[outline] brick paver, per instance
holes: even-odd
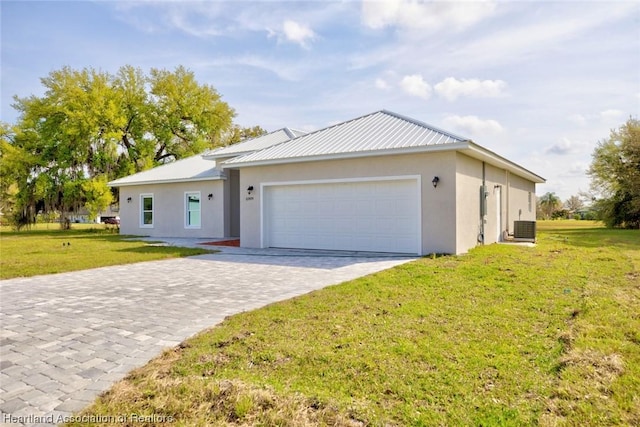
[[[283,251],[244,251],[235,249],[224,253],[95,269],[76,272],[0,281],[0,425],[51,425],[85,406],[129,371],[144,364],[167,348],[174,346],[195,333],[220,322],[227,316],[405,263],[409,258],[314,255]]]

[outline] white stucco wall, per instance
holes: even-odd
[[[224,237],[224,203],[223,180],[212,180],[181,183],[172,183],[130,186],[120,187],[120,234],[165,237]],[[186,221],[185,200],[187,192],[197,192],[200,191],[201,203],[201,228],[187,228]],[[152,227],[141,227],[141,199],[140,194],[153,194],[154,204],[154,222]],[[208,199],[208,193],[213,195],[212,201]],[[131,202],[126,201],[131,196]]]
[[[241,205],[240,209],[241,219],[241,247],[260,247],[261,225],[260,184],[265,183],[314,180],[365,178],[393,176],[421,175],[422,237],[422,253],[456,253],[455,213],[455,188],[456,170],[455,166],[456,154],[452,152],[427,153],[369,157],[353,159],[329,160],[265,166],[243,167],[240,172]],[[441,178],[436,189],[431,182],[435,175]],[[246,189],[251,185],[255,189],[251,196],[247,194]]]

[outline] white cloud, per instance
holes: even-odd
[[[565,165],[561,172],[558,176],[565,177],[579,177],[586,176],[586,173],[590,165],[584,162],[578,161],[571,163],[569,166]]]
[[[171,2],[139,1],[141,2],[113,2],[115,10],[119,12],[119,18],[144,32],[151,33],[163,32],[169,29],[176,29],[186,34],[200,38],[209,38],[222,35],[227,31],[229,22],[223,18],[224,12],[224,5],[220,3],[202,2],[179,3]]]
[[[615,109],[608,109],[601,112],[600,111],[600,116],[603,120],[608,122],[613,121],[618,121],[623,120],[624,116],[625,113],[623,111]]]
[[[490,119],[481,119],[474,115],[465,116],[449,115],[443,121],[446,127],[454,128],[460,131],[466,132],[472,135],[494,135],[504,132],[504,128],[496,120]]]
[[[590,125],[603,125],[609,126],[619,124],[625,121],[625,116],[629,113],[625,113],[623,110],[615,109],[607,109],[597,113],[593,113],[584,115],[582,114],[573,114],[567,117],[569,120],[577,125],[583,126]]]
[[[431,95],[432,89],[430,85],[426,82],[420,74],[415,74],[413,75],[408,75],[403,78],[400,83],[400,86],[404,92],[413,96],[419,97],[424,99],[428,99]]]
[[[368,1],[366,0],[362,2],[362,19],[363,23],[371,28],[378,29],[391,24],[396,18],[400,5],[400,1],[393,0],[385,1]]]
[[[584,116],[580,114],[573,114],[568,117],[570,121],[578,125],[583,126],[587,124],[587,118]]]
[[[306,47],[307,41],[311,41],[315,39],[316,35],[308,26],[296,22],[294,21],[288,20],[284,22],[283,27],[284,34],[288,40],[301,45],[301,46]]]
[[[283,81],[294,82],[298,82],[313,69],[318,65],[309,62],[287,61],[257,54],[250,54],[246,55],[220,57],[202,60],[198,58],[189,62],[190,66],[197,69],[208,70],[214,70],[220,67],[232,69],[239,67],[243,68],[250,67],[266,71],[273,74]]]
[[[468,27],[493,14],[496,4],[492,1],[462,2],[420,2],[413,0],[388,0],[384,1],[366,0],[362,2],[361,15],[361,20],[367,26],[374,29],[379,29],[392,26],[396,26],[409,29],[434,30],[445,28],[457,30]]]
[[[555,154],[559,155],[574,154],[584,152],[587,146],[585,143],[573,141],[567,138],[563,137],[554,144],[546,148],[544,151],[547,154]]]
[[[533,58],[548,56],[553,50],[549,46],[566,46],[575,42],[573,50],[578,51],[588,46],[590,55],[600,40],[590,40],[588,44],[580,39],[604,27],[616,25],[616,21],[637,13],[637,2],[590,2],[589,7],[577,6],[583,3],[565,2],[544,2],[552,6],[539,8],[536,3],[523,3],[536,7],[529,12],[521,12],[519,17],[515,16],[510,23],[498,26],[491,31],[478,34],[478,37],[451,51],[449,61],[463,61],[467,64],[480,65],[490,63],[494,65],[512,64]],[[500,7],[505,8],[519,2],[501,2]]]
[[[387,90],[391,89],[391,85],[388,82],[381,78],[377,78],[375,81],[375,87],[379,89],[386,90]]]
[[[308,26],[292,20],[285,20],[283,23],[281,28],[277,30],[267,29],[269,37],[277,37],[279,41],[288,41],[299,45],[304,48],[309,48],[309,42],[313,41],[317,37],[315,32]]]
[[[502,96],[507,86],[506,82],[501,80],[457,79],[453,77],[448,77],[434,86],[436,93],[450,101],[454,101],[460,96],[480,97],[481,98]]]

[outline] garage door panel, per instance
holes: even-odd
[[[396,235],[401,236],[405,236],[420,232],[416,228],[416,227],[411,224],[406,223],[409,220],[402,221],[404,220],[400,220],[395,222],[393,226],[393,231]]]
[[[333,235],[336,234],[348,235],[351,230],[353,225],[352,221],[351,221],[346,218],[334,218],[330,226],[326,228],[327,234]],[[331,232],[331,228],[335,228],[335,232]]]
[[[417,179],[376,181],[269,186],[265,187],[265,231],[265,238],[267,246],[276,247],[415,253],[420,252],[419,210],[420,200]]]
[[[400,219],[392,218],[375,218],[374,224],[373,228],[380,230],[380,233],[389,233],[393,234],[397,232],[397,225]]]

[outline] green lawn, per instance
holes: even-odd
[[[211,251],[204,249],[150,246],[148,242],[130,240],[127,236],[119,236],[115,228],[99,224],[74,224],[72,230],[60,230],[58,224],[40,224],[31,230],[13,231],[7,227],[0,228],[0,279],[73,271],[98,267],[202,254]]]
[[[607,230],[592,223],[552,222],[539,224],[539,241],[536,247],[493,245],[479,247],[462,256],[425,258],[393,269],[228,318],[220,325],[204,332],[135,371],[86,409],[84,415],[146,414],[179,426],[232,425],[298,426],[313,425],[430,426],[434,425],[583,426],[640,425],[640,231]]]

